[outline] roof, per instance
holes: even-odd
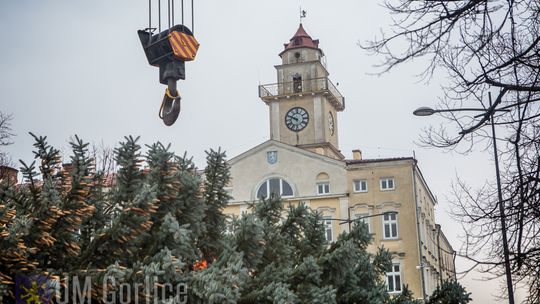
[[[291,38],[289,43],[284,44],[285,49],[278,55],[281,56],[286,52],[293,49],[302,48],[308,48],[318,50],[322,53],[322,51],[319,47],[319,39],[314,40],[308,35],[304,28],[302,24],[300,24],[298,29],[295,35]]]
[[[345,161],[347,165],[358,164],[369,163],[386,162],[393,161],[408,160],[412,160],[415,158],[411,157],[397,157],[395,158],[384,158],[374,159],[370,159],[350,160],[352,159],[345,160]]]

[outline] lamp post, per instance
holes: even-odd
[[[491,114],[490,118],[492,135],[493,148],[497,186],[499,211],[500,211],[503,247],[503,251],[506,277],[509,301],[510,304],[514,304],[514,294],[513,287],[510,264],[509,251],[506,228],[505,213],[502,194],[499,165],[496,135],[495,130],[495,125],[493,117],[493,112],[500,111],[506,112],[509,110],[494,110]],[[434,109],[427,107],[420,107],[413,112],[414,115],[419,116],[429,116],[436,113],[449,112],[474,111],[487,112],[487,109],[477,108],[440,109]],[[489,92],[489,100],[490,108],[492,105],[491,94]]]

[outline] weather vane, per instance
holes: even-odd
[[[307,12],[300,7],[300,23],[302,23],[302,19],[305,18],[306,18]]]

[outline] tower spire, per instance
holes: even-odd
[[[323,53],[319,46],[319,39],[312,39],[310,35],[306,32],[301,22],[295,35],[291,38],[289,43],[284,44],[284,50],[278,55],[281,56],[286,52],[291,49],[304,48],[314,49],[320,51],[322,55]]]

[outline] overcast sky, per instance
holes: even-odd
[[[32,140],[28,132],[48,136],[50,143],[65,150],[70,137],[76,134],[88,141],[113,146],[126,135],[141,135],[141,143],[169,142],[177,153],[189,152],[199,167],[204,167],[205,149],[223,147],[231,158],[269,139],[268,107],[258,98],[257,85],[276,82],[275,65],[280,64],[279,53],[298,28],[300,4],[308,13],[303,21],[306,31],[315,39],[320,39],[320,46],[326,54],[331,79],[346,98],[347,109],[338,116],[340,148],[347,157],[351,157],[351,149],[362,149],[365,158],[412,156],[414,151],[429,185],[438,198],[437,219],[456,250],[461,246],[459,223],[449,219],[447,198],[450,194],[450,186],[458,174],[473,185],[480,185],[493,178],[492,157],[487,151],[464,156],[435,149],[424,149],[415,145],[422,128],[441,121],[436,118],[416,118],[410,113],[419,106],[435,106],[446,78],[443,73],[437,73],[430,83],[423,82],[415,77],[425,66],[425,62],[418,60],[382,76],[375,76],[380,57],[370,56],[356,44],[377,36],[390,22],[390,15],[380,6],[381,0],[305,1],[278,0],[270,1],[236,0],[228,1],[206,0],[196,1],[195,34],[201,45],[196,61],[186,64],[187,80],[178,84],[183,97],[181,116],[172,127],[165,127],[157,115],[164,89],[158,80],[158,69],[148,65],[136,33],[138,29],[147,27],[147,0],[56,0],[0,0],[0,26],[3,30],[0,45],[0,111],[13,115],[15,143],[7,149],[14,159],[32,160]],[[473,294],[474,303],[491,303],[500,288],[497,282],[486,283],[477,281],[478,276],[469,276],[462,281]]]

